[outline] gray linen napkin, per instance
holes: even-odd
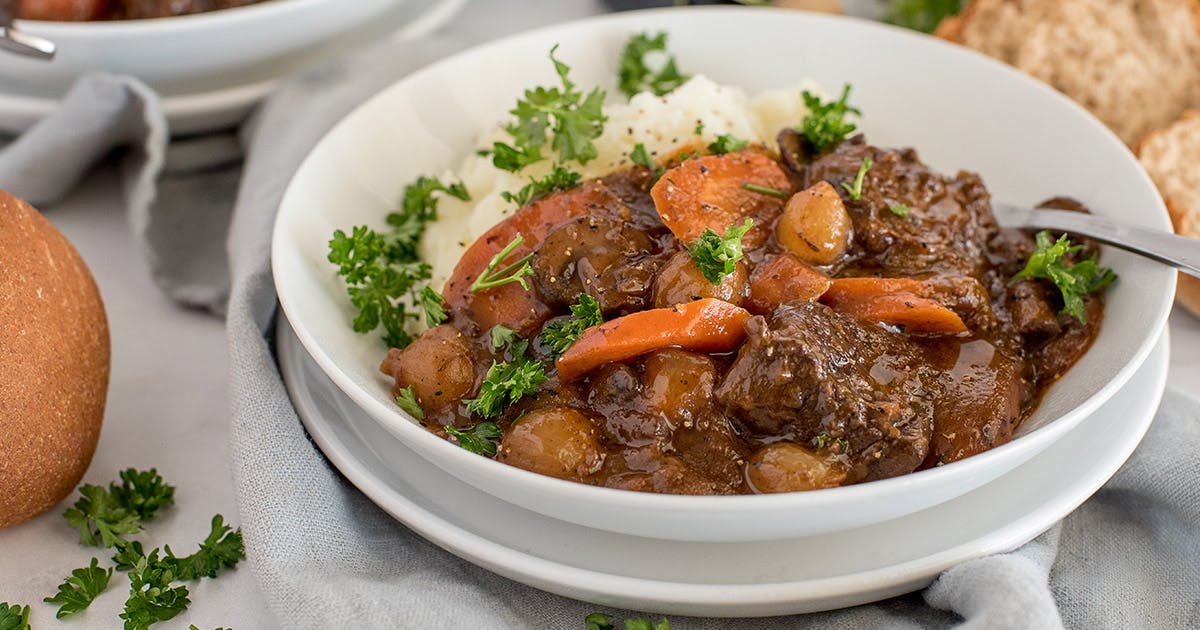
[[[281,380],[271,348],[276,302],[269,264],[269,240],[274,214],[292,172],[326,130],[359,102],[407,72],[460,47],[455,41],[431,39],[415,43],[387,44],[311,71],[282,86],[242,131],[248,157],[235,195],[237,151],[218,139],[219,166],[161,176],[155,202],[151,183],[162,170],[165,138],[154,121],[161,120],[155,99],[133,81],[111,77],[89,79],[91,97],[67,99],[63,110],[0,153],[0,186],[46,200],[61,196],[89,162],[107,153],[104,137],[73,143],[80,129],[105,129],[131,118],[145,123],[133,133],[116,134],[107,142],[132,146],[130,211],[160,281],[179,298],[220,310],[231,271],[227,321],[231,366],[233,467],[249,561],[281,626],[304,628],[407,628],[412,627],[581,628],[584,615],[602,608],[526,587],[473,566],[427,542],[389,517],[333,470],[305,434]],[[1058,526],[1016,551],[968,562],[949,570],[922,593],[855,608],[807,616],[757,620],[673,619],[676,628],[925,628],[1200,627],[1200,462],[1200,402],[1170,391],[1145,442],[1111,483]],[[211,246],[181,246],[173,234],[191,230],[214,237],[228,230],[228,268]],[[99,93],[120,95],[103,108],[90,99]],[[232,215],[218,205],[237,196]],[[72,168],[51,168],[66,157]],[[617,617],[640,613],[608,610]],[[157,220],[164,229],[147,229]]]

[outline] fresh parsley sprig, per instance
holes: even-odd
[[[393,229],[389,239],[387,257],[391,260],[402,262],[418,261],[417,246],[429,222],[434,221],[438,218],[438,192],[466,201],[470,200],[469,193],[462,182],[443,183],[437,178],[420,176],[414,183],[406,187],[399,209],[387,215],[386,221]]]
[[[560,190],[566,190],[578,185],[582,178],[580,173],[572,171],[560,163],[556,163],[550,173],[540,179],[530,178],[530,183],[521,188],[517,193],[502,192],[501,197],[510,202],[522,207],[551,193]]]
[[[494,440],[503,437],[503,432],[495,422],[484,421],[469,429],[461,430],[451,425],[444,425],[445,431],[456,439],[460,447],[472,453],[493,457],[497,454],[497,444]]]
[[[491,259],[483,271],[470,287],[470,292],[476,292],[500,286],[517,281],[527,291],[530,287],[525,277],[533,276],[534,272],[530,264],[534,254],[531,252],[512,263],[500,269],[496,269],[512,252],[524,242],[524,236],[518,233],[511,242]]]
[[[823,153],[841,143],[845,137],[857,129],[855,124],[846,119],[850,114],[861,115],[861,111],[847,104],[852,85],[845,83],[840,100],[825,103],[817,96],[806,90],[802,92],[802,97],[810,113],[804,118],[798,131],[807,139],[816,154]]]
[[[30,608],[28,605],[12,604],[5,602],[0,602],[0,630],[30,630],[30,626],[28,620],[30,613]]]
[[[1064,305],[1062,312],[1072,316],[1082,323],[1087,323],[1083,298],[1087,294],[1103,290],[1117,279],[1117,275],[1110,269],[1099,266],[1097,256],[1069,264],[1068,258],[1082,250],[1083,245],[1073,245],[1065,233],[1054,242],[1047,230],[1037,232],[1035,239],[1036,247],[1025,267],[1012,278],[1012,282],[1028,279],[1040,279],[1049,280],[1059,289]]]
[[[573,160],[585,164],[599,155],[593,141],[601,135],[606,118],[602,110],[606,92],[597,88],[584,95],[569,78],[569,66],[555,58],[556,44],[548,54],[563,87],[538,87],[525,91],[523,97],[510,112],[516,119],[504,128],[512,140],[512,144],[497,142],[492,147],[493,164],[500,169],[516,172],[528,164],[544,159],[541,150],[547,143],[547,131],[552,137],[550,143],[561,161]]]
[[[130,468],[119,473],[120,484],[110,483],[108,489],[85,483],[78,491],[84,496],[63,514],[68,523],[80,532],[80,545],[112,547],[129,535],[139,532],[142,528],[142,522],[152,520],[159,509],[173,504],[174,487],[165,483],[155,469],[140,471]]]
[[[169,620],[185,610],[190,604],[188,587],[182,585],[172,588],[171,583],[177,579],[172,566],[159,557],[159,549],[154,549],[147,555],[139,558],[129,574],[130,584],[129,596],[119,617],[125,620],[124,625],[125,630],[146,630],[154,623]]]
[[[427,285],[418,292],[418,301],[424,314],[426,326],[430,328],[434,327],[446,321],[448,316],[445,310],[445,298],[430,286]]]
[[[638,142],[634,147],[629,155],[631,161],[635,164],[643,167],[649,170],[652,176],[652,183],[657,182],[666,169],[653,159],[643,143]]]
[[[485,418],[494,418],[500,415],[504,408],[518,401],[526,395],[533,395],[540,384],[546,381],[543,363],[534,359],[522,357],[501,363],[493,362],[482,382],[479,397],[465,401],[467,411]]]
[[[494,418],[500,415],[504,409],[527,395],[533,395],[539,385],[547,380],[543,364],[539,361],[525,356],[529,344],[527,340],[519,338],[513,330],[497,325],[491,331],[492,350],[499,351],[507,344],[511,361],[499,362],[493,361],[481,385],[478,397],[464,401],[468,412],[486,418]],[[462,438],[446,427],[447,432],[459,438],[461,443]]]
[[[705,278],[714,285],[719,285],[723,278],[735,270],[737,262],[743,258],[742,238],[754,225],[753,219],[748,218],[741,226],[730,226],[723,237],[709,227],[689,248],[692,259]]]
[[[850,445],[848,441],[842,438],[834,438],[830,433],[822,433],[817,436],[814,441],[815,447],[819,450],[828,449],[838,454],[849,454]]]
[[[853,200],[857,201],[861,199],[863,185],[866,173],[873,167],[873,162],[869,157],[863,159],[855,178],[853,185],[842,181],[841,187],[850,195]]]
[[[737,138],[729,134],[720,134],[715,141],[709,144],[708,148],[711,153],[718,155],[738,151],[746,147],[749,141]]]
[[[619,88],[629,98],[642,91],[649,91],[658,96],[663,96],[684,84],[690,77],[679,72],[674,56],[667,54],[667,32],[661,31],[652,36],[647,33],[634,34],[626,43],[621,54],[619,64]],[[665,56],[665,61],[658,70],[653,69],[647,59],[653,53],[660,53]]]
[[[74,569],[71,573],[58,588],[58,593],[52,597],[43,598],[45,602],[60,605],[55,618],[61,618],[81,611],[87,608],[98,595],[107,589],[113,571],[112,567],[106,569],[98,567],[98,559],[93,557],[88,567]]]
[[[411,385],[399,390],[395,398],[397,405],[403,410],[418,420],[423,420],[425,416],[424,412],[420,405],[416,400],[414,391]]]
[[[626,630],[670,630],[671,626],[668,619],[662,618],[657,624],[653,624],[650,620],[643,618],[634,618],[630,619],[626,619],[624,625]],[[585,622],[587,630],[616,630],[615,622],[610,615],[603,613],[591,613],[585,617]]]
[[[469,193],[461,182],[446,185],[436,179],[422,176],[406,188],[399,210],[388,215],[387,222],[392,228],[391,233],[379,233],[365,225],[353,227],[350,234],[336,229],[329,243],[328,262],[338,266],[338,275],[343,277],[351,303],[360,311],[351,324],[355,331],[361,333],[371,332],[382,325],[384,332],[383,339],[389,347],[404,348],[413,339],[405,328],[408,320],[418,318],[417,313],[410,313],[403,299],[408,295],[418,301],[417,286],[431,277],[431,266],[418,260],[416,248],[428,222],[436,220],[439,195],[443,194],[469,201]]]
[[[545,326],[541,335],[542,342],[552,350],[554,357],[563,354],[579,337],[587,328],[600,325],[604,321],[598,301],[589,294],[584,293],[579,295],[577,303],[569,307],[571,313],[570,317],[553,321]]]
[[[963,7],[963,0],[890,0],[883,18],[889,23],[928,33],[932,33],[945,18],[960,12]]]
[[[201,577],[216,578],[221,569],[233,569],[245,556],[241,529],[234,530],[229,526],[224,524],[222,515],[218,514],[212,518],[209,535],[200,544],[198,551],[188,556],[176,557],[168,545],[164,547],[165,555],[161,561],[163,565],[171,567],[176,580],[195,580]]]

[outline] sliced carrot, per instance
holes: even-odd
[[[709,228],[722,235],[731,225],[743,223],[746,218],[753,218],[756,226],[743,238],[746,248],[758,247],[766,240],[768,233],[764,226],[771,224],[781,211],[787,199],[745,189],[746,183],[791,194],[790,178],[773,159],[755,152],[744,151],[719,155],[710,155],[686,160],[674,168],[667,170],[650,191],[661,220],[681,242],[689,244]]]
[[[633,313],[587,329],[579,337],[556,362],[560,378],[563,382],[573,380],[607,363],[628,360],[657,349],[674,347],[703,352],[722,352],[734,349],[744,340],[746,333],[743,324],[750,315],[748,311],[716,298],[709,298],[667,308],[652,309]]]
[[[883,294],[904,292],[921,295],[926,287],[922,281],[912,278],[848,277],[834,279],[831,285],[821,298],[822,302],[832,305],[845,302],[864,299]]]
[[[749,295],[746,302],[747,309],[753,313],[764,315],[771,313],[779,306],[788,302],[805,301],[810,302],[819,298],[829,290],[832,284],[831,279],[803,263],[792,254],[785,253],[768,260],[756,267],[750,277]]]
[[[514,250],[504,262],[516,261],[534,250],[550,230],[578,216],[594,212],[599,208],[613,207],[621,202],[607,187],[597,182],[589,182],[573,189],[552,194],[528,205],[490,229],[472,244],[463,255],[444,287],[443,295],[451,308],[465,311],[484,331],[499,323],[526,335],[551,316],[551,310],[539,300],[534,292],[523,288],[519,283],[512,283],[474,293],[470,292],[470,286],[485,269],[491,258],[511,243],[519,233],[525,238],[523,244]]]
[[[956,313],[938,302],[918,295],[925,290],[925,285],[919,280],[908,278],[839,278],[833,280],[830,289],[821,297],[821,301],[835,309],[863,320],[876,321],[903,328],[906,332],[952,334],[967,332],[967,327]]]

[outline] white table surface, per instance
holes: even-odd
[[[229,416],[226,344],[221,320],[206,313],[181,308],[164,297],[155,287],[125,220],[116,172],[109,167],[96,172],[68,199],[45,213],[68,236],[90,266],[106,303],[112,338],[112,373],[105,422],[95,456],[84,481],[106,485],[122,469],[156,467],[167,481],[177,486],[176,504],[139,537],[147,547],[168,544],[178,553],[190,553],[208,532],[211,515],[221,512],[232,525],[238,522],[229,463],[227,428]],[[106,561],[112,551],[78,546],[75,533],[60,516],[75,498],[71,498],[39,517],[0,533],[0,601],[30,604],[34,628],[116,628],[129,584],[123,575],[115,574],[109,590],[86,611],[62,622],[54,621],[54,607],[42,602],[75,567],[85,566],[94,554]],[[275,627],[248,565],[219,578],[190,584],[192,604],[187,612],[157,628],[186,628],[190,622],[207,630],[221,625],[241,630]],[[1170,385],[1200,396],[1200,320],[1176,308],[1170,319],[1171,343]],[[474,4],[447,30],[476,42],[530,26],[529,6],[513,2]],[[537,23],[547,23],[592,14],[598,10],[594,2],[582,0],[539,4]]]

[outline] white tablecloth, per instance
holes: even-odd
[[[178,488],[175,505],[140,538],[148,547],[169,543],[178,553],[189,553],[207,533],[211,516],[219,512],[235,525],[238,521],[228,463],[227,427],[229,415],[226,344],[221,320],[209,314],[179,307],[161,294],[153,282],[127,225],[116,170],[104,167],[93,174],[78,191],[58,206],[46,209],[49,217],[74,244],[91,267],[106,303],[112,335],[113,365],[106,418],[96,455],[84,481],[103,485],[114,479],[120,469],[155,467]],[[0,532],[0,601],[31,604],[35,629],[57,627],[52,606],[41,603],[74,567],[85,566],[93,554],[105,559],[112,551],[81,547],[60,515],[73,498],[33,521]],[[274,627],[249,570],[237,570],[218,579],[189,584],[193,604],[185,614],[158,627],[186,628],[190,622],[202,628],[233,627],[239,630]],[[1200,320],[1178,309],[1171,315],[1171,385],[1200,396]],[[524,16],[509,5],[476,3],[447,30],[473,40],[490,39],[497,32],[521,29]],[[128,583],[115,577],[110,591],[62,627],[115,628]],[[597,12],[594,3],[584,1],[538,4],[542,24]]]

